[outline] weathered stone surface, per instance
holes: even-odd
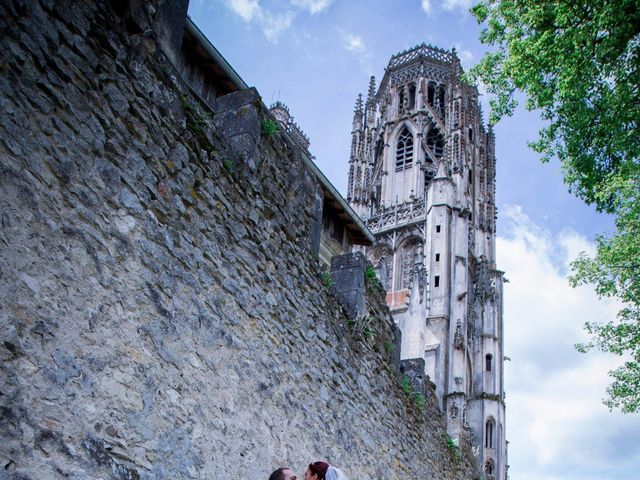
[[[366,307],[374,322],[375,337],[355,337],[338,303],[322,283],[310,245],[317,186],[301,160],[280,137],[258,137],[259,168],[254,173],[224,166],[232,147],[194,98],[186,98],[193,107],[186,108],[184,85],[166,72],[158,49],[139,49],[139,35],[108,6],[127,2],[32,2],[0,2],[0,18],[10,23],[0,38],[0,169],[0,477],[10,479],[188,479],[265,478],[273,467],[288,463],[300,473],[309,462],[322,457],[346,470],[350,478],[435,478],[463,480],[472,478],[470,462],[455,462],[446,446],[443,420],[430,398],[422,416],[400,388],[387,345],[394,342],[391,319],[380,291],[368,291]],[[135,26],[154,25],[158,2],[144,2],[145,8],[136,3]],[[261,120],[267,111],[258,102],[254,111]]]
[[[334,284],[333,290],[345,310],[348,317],[353,321],[360,319],[366,315],[365,302],[365,276],[366,260],[362,253],[358,252],[333,257],[331,264],[331,274]]]
[[[400,372],[408,378],[414,390],[415,391],[424,394],[428,391],[428,380],[425,375],[425,367],[424,369],[425,362],[423,358],[417,358],[415,359],[406,359],[401,361]]]

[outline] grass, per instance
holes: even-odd
[[[363,334],[365,338],[374,338],[377,336],[377,332],[373,329],[367,326],[365,326],[363,330]]]

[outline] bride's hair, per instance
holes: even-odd
[[[317,475],[319,480],[324,480],[329,466],[326,462],[318,461],[317,462],[311,463],[308,467],[311,473]]]

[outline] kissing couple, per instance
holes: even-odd
[[[304,475],[304,480],[347,480],[347,478],[342,471],[337,468],[332,466],[325,462],[317,461],[309,465]],[[293,471],[293,470],[287,467],[283,467],[276,470],[270,475],[269,480],[298,480],[298,478]]]

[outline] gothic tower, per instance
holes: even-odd
[[[402,333],[401,359],[422,361],[446,416],[448,432],[456,440],[466,431],[470,433],[481,472],[486,478],[505,480],[507,476],[507,458],[503,372],[502,272],[497,269],[495,258],[495,161],[493,132],[484,127],[476,89],[461,81],[462,69],[455,52],[422,45],[392,56],[378,89],[372,76],[365,103],[358,95],[353,122],[347,200],[375,235],[376,243],[365,251],[387,292],[387,302]]]

